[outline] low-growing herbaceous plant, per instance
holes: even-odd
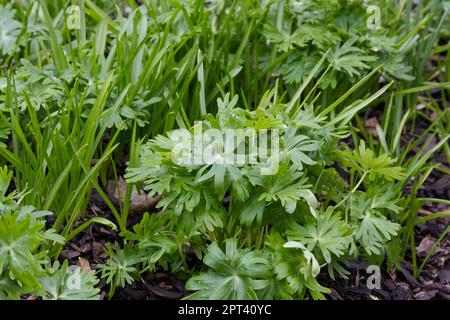
[[[413,1],[255,0],[134,0],[0,1],[0,299],[122,299],[133,289],[142,300],[152,296],[174,299],[327,299],[348,298],[344,283],[355,281],[361,286],[359,298],[450,298],[449,194],[450,2],[442,0]],[[406,276],[412,293],[398,297],[397,282]],[[419,291],[410,287],[422,281]],[[369,279],[374,269],[377,279]]]

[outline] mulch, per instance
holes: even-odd
[[[336,300],[450,300],[450,238],[448,233],[417,278],[413,277],[411,257],[408,251],[400,270],[394,267],[389,273],[382,270],[381,279],[381,288],[371,290],[366,287],[368,276],[365,271],[368,265],[361,261],[349,262],[346,267],[350,274],[349,279],[341,279],[331,280],[328,276],[326,271],[319,275],[319,282],[333,291],[326,298]],[[92,225],[66,246],[61,255],[61,259],[68,259],[69,263],[93,270],[99,264],[106,263],[107,255],[104,249],[107,243],[121,242],[120,237],[116,232],[98,225]],[[184,282],[178,279],[173,275],[159,270],[143,274],[142,278],[134,283],[123,288],[118,288],[112,300],[158,300],[162,299],[177,300],[189,294],[184,287]],[[433,244],[450,223],[450,217],[445,217],[418,225],[415,229],[418,261],[419,265]],[[443,185],[443,178],[431,175],[426,184],[420,191],[420,196],[447,196],[450,189],[449,180]],[[110,213],[100,198],[94,194],[90,204],[90,215],[109,217]],[[440,204],[425,204],[419,211],[419,215],[426,215],[434,212],[450,210],[447,206]],[[137,212],[130,216],[130,225],[138,222],[142,213]],[[101,282],[102,298],[107,299],[108,286]]]
[[[333,291],[326,298],[334,300],[450,300],[450,234],[447,234],[428,261],[421,273],[416,279],[413,275],[412,258],[409,249],[400,269],[395,267],[387,273],[382,266],[381,283],[381,288],[371,290],[367,288],[367,280],[370,275],[366,274],[367,265],[361,261],[347,262],[346,269],[351,272],[348,279],[331,279],[325,269],[319,276],[319,282]],[[95,269],[97,264],[106,263],[107,255],[104,249],[106,244],[121,243],[121,239],[116,232],[98,225],[91,225],[68,244],[62,252],[61,259],[68,259],[70,264],[75,264],[87,269]],[[174,276],[160,270],[149,272],[143,274],[141,279],[123,288],[117,288],[113,300],[175,300],[180,299],[189,294],[184,287],[184,282]],[[450,216],[426,222],[415,227],[415,235],[417,258],[417,266],[421,264],[428,252],[450,223]],[[444,175],[439,170],[434,170],[419,191],[417,197],[450,199],[450,176]],[[106,205],[98,194],[94,192],[90,202],[88,217],[99,216],[114,219]],[[443,204],[425,203],[418,211],[418,217],[424,216],[437,212],[450,211],[449,206]],[[410,139],[414,139],[427,128],[427,124],[421,121],[416,126],[414,136],[408,128],[402,133],[402,143],[407,143]],[[449,167],[444,152],[433,155],[431,160],[438,163],[448,171]],[[139,222],[142,212],[138,211],[130,215],[127,226],[131,226]],[[375,108],[369,116],[365,127],[372,125],[370,119],[379,118],[380,110]],[[102,298],[107,299],[109,287],[101,282]],[[157,202],[152,202],[144,211],[156,212],[155,206]],[[109,189],[108,194],[114,204],[118,206],[118,200]],[[405,187],[403,192],[406,196],[411,190],[411,185]]]

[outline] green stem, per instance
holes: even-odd
[[[337,208],[347,201],[350,195],[354,193],[358,188],[364,180],[367,174],[368,174],[368,170],[367,172],[366,170],[358,182],[348,195],[338,203],[335,207],[335,209]]]

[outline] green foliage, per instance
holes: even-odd
[[[396,213],[401,209],[396,204],[396,193],[392,186],[388,185],[384,187],[372,187],[365,193],[360,193],[353,196],[350,202],[350,208],[352,220],[356,222],[358,227],[355,234],[355,238],[359,241],[368,254],[380,254],[385,244],[395,236],[397,235],[400,225],[390,221],[386,217],[386,212]]]
[[[354,150],[350,153],[349,149],[339,153],[339,157],[345,166],[349,168],[351,172],[358,171],[368,175],[369,179],[372,181],[376,179],[376,177],[381,176],[389,181],[400,180],[405,176],[403,170],[400,166],[391,166],[397,161],[384,153],[377,157],[372,150],[366,149],[365,142],[361,140],[358,150]]]
[[[339,48],[332,52],[331,59],[331,64],[335,70],[344,72],[350,77],[362,75],[360,70],[368,69],[370,67],[365,63],[376,60],[373,56],[366,56],[362,54],[363,50],[353,46],[356,39],[352,38],[347,41]]]
[[[0,222],[0,270],[3,270],[3,276],[8,276],[13,280],[17,280],[19,284],[32,288],[36,286],[35,274],[42,274],[43,271],[39,262],[39,257],[33,255],[42,239],[41,231],[44,226],[42,221],[33,220],[30,215],[20,218],[20,212],[11,213],[11,212],[1,213]]]
[[[36,211],[32,206],[21,206],[15,201],[19,195],[15,193],[6,194],[13,174],[10,174],[5,167],[0,170],[0,280],[5,283],[5,289],[0,289],[0,295],[5,295],[17,298],[17,293],[10,288],[17,287],[21,289],[17,292],[37,291],[40,287],[38,277],[44,274],[42,266],[42,259],[47,252],[41,246],[48,242],[57,242],[61,243],[65,240],[60,236],[54,233],[52,229],[45,230],[45,222],[43,217],[50,215],[50,212],[40,211]]]
[[[302,226],[292,221],[288,226],[287,232],[288,238],[292,241],[296,241],[302,243],[310,251],[321,255],[327,263],[331,263],[332,259],[335,259],[343,255],[347,250],[350,244],[351,238],[349,235],[348,227],[342,219],[329,208],[329,210],[323,214],[319,215],[318,219]]]
[[[56,261],[53,266],[48,268],[47,273],[45,276],[39,279],[42,286],[46,293],[43,297],[46,300],[98,300],[100,290],[94,287],[98,282],[94,271],[86,271],[78,267],[70,268],[66,260],[61,267]]]
[[[48,246],[64,243],[65,239],[56,233],[54,229],[45,229],[45,218],[53,213],[46,211],[37,211],[31,206],[22,206],[17,202],[18,198],[24,196],[14,192],[6,195],[12,176],[5,168],[0,168],[0,174],[0,298],[19,299],[21,294],[35,294],[44,298],[72,300],[77,299],[94,299],[99,297],[99,290],[94,288],[98,281],[92,272],[88,273],[78,268],[69,272],[66,260],[60,269],[57,261],[52,268],[48,267]]]
[[[192,299],[233,300],[242,300],[257,299],[256,291],[262,289],[267,285],[268,281],[263,279],[270,277],[269,260],[263,253],[246,249],[237,249],[237,239],[229,239],[224,242],[225,248],[225,253],[220,249],[216,243],[211,244],[203,260],[204,264],[212,269],[206,273],[192,277],[186,284],[186,289],[197,291],[188,298]]]
[[[11,4],[8,4],[5,6],[0,5],[0,55],[6,55],[14,53],[17,49],[16,45],[17,39],[21,31],[22,24],[13,18],[14,17],[16,10],[12,9]]]
[[[7,120],[2,117],[1,119],[0,130],[0,147],[6,147],[5,142],[7,139],[10,133],[10,126]]]
[[[268,298],[294,299],[305,298],[308,294],[315,299],[323,299],[328,290],[316,281],[321,266],[327,266],[331,278],[336,273],[344,277],[348,273],[341,264],[351,257],[357,256],[361,248],[368,256],[379,256],[385,253],[384,249],[399,231],[399,225],[389,220],[388,215],[398,212],[395,184],[359,191],[366,177],[390,180],[403,178],[403,168],[392,166],[395,161],[384,154],[378,157],[361,142],[358,151],[340,151],[336,143],[343,135],[334,129],[322,130],[326,117],[315,116],[310,108],[297,110],[294,122],[286,110],[289,104],[280,102],[273,90],[266,93],[256,109],[251,111],[237,107],[238,100],[227,95],[218,101],[218,112],[215,116],[208,114],[190,130],[179,130],[155,137],[142,146],[139,162],[136,167],[130,167],[126,176],[129,182],[143,182],[151,197],[157,194],[163,198],[158,205],[166,216],[176,218],[164,226],[161,214],[152,215],[153,225],[147,226],[150,219],[147,215],[128,240],[138,241],[138,248],[145,248],[146,242],[161,247],[159,259],[166,252],[163,244],[172,242],[167,236],[171,234],[173,239],[177,229],[197,236],[184,238],[183,244],[192,245],[205,254],[203,261],[209,270],[188,280],[188,289],[195,291],[189,298],[245,299]],[[226,129],[240,130],[242,136],[246,134],[243,128],[279,130],[279,151],[275,154],[268,154],[266,159],[258,157],[251,162],[251,152],[238,162],[223,163],[228,154],[240,155],[236,143],[231,150],[226,148]],[[331,176],[341,188],[335,191],[334,201],[342,200],[335,206],[321,204],[318,199],[322,196],[317,182]],[[334,158],[349,169],[352,175],[361,174],[360,180],[350,189],[345,187],[341,177],[329,168],[325,160]],[[197,148],[204,150],[214,150],[209,163],[193,162]],[[200,140],[196,134],[201,130],[215,129],[215,139],[211,140],[207,137]],[[251,150],[250,139],[240,139],[246,150]],[[268,174],[261,174],[261,170],[272,166],[277,168]],[[342,212],[336,209],[345,203],[345,221]],[[258,265],[245,265],[243,261],[254,262]],[[229,204],[223,205],[225,196],[229,198]],[[247,249],[236,250],[239,243]],[[267,271],[264,275],[257,273],[259,269]],[[275,155],[279,163],[273,166]]]
[[[133,226],[133,231],[127,231],[123,233],[124,238],[130,241],[135,241],[137,245],[134,249],[135,260],[139,258],[140,260],[146,268],[153,269],[158,262],[163,265],[167,265],[164,260],[170,261],[170,257],[179,250],[178,235],[174,231],[170,230],[174,220],[174,216],[164,213],[151,215],[145,213],[140,223]],[[188,233],[185,237],[190,237]]]
[[[112,297],[117,287],[124,287],[138,279],[144,270],[155,271],[157,267],[162,267],[168,271],[177,272],[181,270],[180,263],[186,261],[180,261],[185,257],[181,247],[190,240],[195,244],[195,233],[191,234],[178,233],[173,230],[174,215],[165,212],[151,215],[145,213],[141,221],[130,230],[122,232],[121,235],[126,241],[121,249],[117,242],[114,247],[107,245],[108,261],[104,264],[98,265],[100,276],[110,286],[109,297]]]
[[[300,242],[292,241],[287,242],[277,233],[275,232],[267,236],[267,246],[272,258],[272,263],[274,275],[271,285],[263,294],[271,299],[303,299],[307,290],[314,299],[324,299],[324,293],[330,293],[328,289],[320,285],[315,278],[320,273],[320,266],[314,255]]]
[[[288,83],[299,83],[305,80],[313,67],[330,47],[331,51],[327,58],[330,69],[320,83],[322,88],[333,88],[340,87],[352,82],[363,75],[365,70],[381,64],[384,71],[390,76],[400,79],[410,80],[414,78],[410,74],[412,67],[405,64],[406,49],[398,45],[404,31],[399,29],[394,33],[392,29],[386,26],[386,22],[395,20],[395,14],[385,1],[373,1],[369,4],[383,8],[380,25],[372,29],[367,26],[370,16],[367,3],[363,1],[333,1],[329,0],[319,1],[274,1],[271,6],[264,27],[263,33],[269,42],[273,44],[278,51],[288,53],[287,58],[280,68],[281,74]]]
[[[137,281],[143,273],[162,269],[188,280],[192,298],[243,299],[324,299],[329,291],[318,282],[318,273],[346,277],[345,263],[359,257],[380,265],[386,259],[388,268],[399,264],[410,247],[414,276],[418,276],[432,252],[418,266],[415,252],[414,231],[416,224],[448,215],[444,212],[417,219],[420,206],[425,202],[447,203],[442,199],[421,199],[418,192],[435,168],[446,174],[449,170],[435,163],[439,151],[450,160],[448,113],[445,108],[450,84],[448,5],[439,0],[412,1],[288,0],[254,1],[193,0],[177,1],[80,1],[80,29],[70,28],[66,1],[0,1],[0,217],[0,299],[19,299],[30,294],[47,299],[95,299],[100,297],[97,276],[60,260],[63,247],[94,222],[119,230],[115,245],[107,244],[108,260],[96,270],[114,295],[115,289]],[[158,200],[156,213],[145,213],[135,225],[129,217],[136,187]],[[116,222],[99,215],[86,220],[94,192],[103,199]],[[120,181],[125,167],[127,184],[117,206],[105,190],[111,180]],[[268,139],[279,137],[256,151],[251,149],[254,132]],[[381,9],[380,25],[367,7],[373,4]],[[230,147],[226,139],[230,128],[237,133],[236,144]],[[208,156],[196,163],[195,140],[197,148],[208,151]],[[208,133],[208,138],[196,142],[197,132]],[[377,124],[371,129],[366,119],[376,116]],[[239,160],[232,163],[222,161],[235,154]]]
[[[286,104],[279,103],[269,104],[269,99],[264,99],[255,111],[248,111],[235,107],[237,98],[230,100],[227,94],[223,100],[218,100],[218,112],[216,116],[208,115],[206,120],[198,123],[190,132],[186,132],[188,139],[179,139],[177,130],[166,136],[157,136],[142,147],[139,167],[130,169],[126,176],[129,182],[145,181],[145,188],[150,191],[150,196],[157,194],[164,195],[158,206],[164,209],[173,210],[177,215],[184,216],[191,215],[194,220],[199,217],[199,226],[211,230],[225,226],[222,200],[227,192],[235,199],[237,206],[241,207],[240,222],[245,225],[250,225],[256,220],[260,225],[264,215],[264,208],[271,204],[279,204],[289,213],[294,212],[299,201],[307,203],[313,215],[317,206],[317,201],[302,170],[305,165],[313,165],[320,161],[317,155],[321,145],[326,144],[331,138],[317,126],[304,124],[298,125],[287,117]],[[280,129],[280,154],[268,154],[266,159],[257,159],[255,164],[249,155],[242,154],[242,163],[222,164],[229,153],[239,155],[238,142],[231,149],[227,150],[226,139],[227,128],[243,134],[257,132],[261,129]],[[206,132],[211,129],[218,134],[212,148],[207,138],[202,140],[201,150],[209,149],[215,155],[204,163],[195,164],[192,160],[195,155],[191,143],[196,139],[195,130]],[[279,157],[279,167],[274,175],[260,175],[261,170],[270,169],[274,162],[271,157]],[[244,139],[240,143],[245,145],[241,150],[251,149],[250,139]],[[300,111],[299,118],[308,112]],[[314,119],[320,122],[325,119]],[[320,152],[330,152],[324,149]],[[189,229],[194,226],[186,225]],[[285,130],[281,127],[290,128]],[[274,92],[268,94],[273,96]]]
[[[101,278],[106,279],[106,283],[110,285],[112,288],[119,287],[123,287],[127,284],[132,284],[137,277],[138,273],[138,268],[135,266],[140,263],[142,259],[130,246],[126,245],[123,249],[118,249],[114,251],[111,247],[107,247],[108,257],[109,255],[108,263],[100,265],[99,269],[101,272]]]

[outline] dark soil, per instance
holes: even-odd
[[[333,291],[327,297],[334,300],[366,300],[370,299],[391,300],[423,300],[438,299],[450,300],[450,237],[447,235],[416,280],[412,274],[412,267],[411,258],[408,254],[400,271],[394,267],[389,273],[382,271],[381,280],[381,289],[369,290],[366,285],[368,276],[366,272],[367,266],[361,261],[348,263],[346,269],[351,273],[348,280],[342,279],[331,280],[328,276],[326,271],[319,276],[321,283]],[[161,271],[145,273],[141,279],[133,284],[116,290],[113,300],[154,300],[165,299],[174,300],[182,298],[188,294],[184,287],[184,282],[169,274]],[[107,256],[104,250],[105,243],[119,241],[118,236],[115,232],[99,226],[93,226],[88,229],[75,241],[67,245],[61,256],[64,259],[69,259],[70,263],[89,269],[95,269],[97,264],[105,263]],[[416,229],[416,237],[417,245],[428,249],[442,233],[444,228],[450,223],[450,219],[439,219],[425,223]],[[101,284],[103,298],[107,297],[109,287],[105,284]],[[419,265],[427,252],[422,252],[417,255]]]
[[[450,300],[450,234],[447,233],[442,241],[428,261],[418,278],[413,277],[412,257],[409,249],[400,270],[394,267],[390,272],[383,272],[381,276],[381,289],[369,290],[366,285],[368,276],[365,271],[367,266],[362,262],[349,263],[347,268],[351,273],[348,280],[338,279],[334,281],[324,276],[322,282],[333,290],[328,298],[336,300],[359,300],[363,299],[398,300]],[[420,224],[415,227],[415,235],[417,258],[417,264],[420,265],[435,242],[442,234],[450,223],[450,216]],[[450,177],[435,170],[427,180],[418,193],[418,197],[450,199]],[[422,217],[437,212],[449,211],[449,207],[443,204],[425,203],[418,211],[418,216]],[[448,164],[444,161],[445,157],[443,153],[435,156],[433,160],[439,162],[448,170]],[[411,191],[406,188],[405,193]]]
[[[370,290],[366,285],[369,275],[365,271],[367,267],[362,261],[348,263],[346,267],[350,274],[348,279],[330,279],[326,270],[319,276],[319,282],[332,290],[327,299],[337,300],[450,300],[450,234],[447,234],[428,261],[421,273],[416,279],[413,275],[412,258],[409,249],[400,269],[395,267],[389,272],[383,271],[387,269],[382,267],[381,282],[381,288]],[[110,230],[97,225],[92,225],[66,246],[62,253],[61,258],[87,269],[95,269],[97,264],[105,263],[107,255],[104,249],[106,244],[121,243],[121,239],[116,232]],[[173,275],[158,270],[143,274],[142,279],[124,288],[118,288],[112,300],[157,300],[161,299],[176,300],[189,294],[184,287],[184,282],[178,279]],[[415,227],[415,237],[417,257],[417,265],[419,266],[433,245],[450,223],[450,217],[428,221]],[[450,176],[443,175],[441,171],[435,169],[418,192],[418,197],[450,199]],[[88,217],[99,216],[115,221],[108,208],[99,195],[94,192],[90,203]],[[418,217],[426,216],[436,212],[450,212],[449,206],[441,204],[425,203],[418,211]],[[409,128],[402,133],[402,142],[406,144],[411,139],[415,139],[426,129],[427,125],[419,122],[412,135]],[[131,226],[139,222],[143,211],[156,212],[155,205],[157,201],[152,201],[148,207],[130,214],[127,226]],[[380,115],[376,108],[367,117],[365,125],[370,134],[376,135],[375,131],[371,132],[370,127]],[[430,161],[440,164],[442,168],[449,170],[449,165],[446,160],[445,153],[435,154]],[[101,283],[102,298],[107,298],[109,289],[107,284]],[[114,205],[118,206],[118,199],[114,198],[110,189],[108,193]],[[411,186],[407,186],[403,191],[405,196],[411,192]]]
[[[350,273],[349,279],[341,279],[331,280],[326,271],[319,276],[319,282],[333,291],[327,297],[334,300],[366,300],[370,299],[391,300],[429,300],[433,299],[450,300],[450,238],[447,234],[418,277],[414,279],[411,257],[408,251],[400,270],[394,267],[390,272],[382,272],[381,279],[381,289],[369,290],[366,285],[368,276],[365,271],[367,266],[363,262],[359,261],[348,263],[346,268]],[[95,269],[97,264],[105,263],[107,258],[104,248],[107,243],[121,242],[120,238],[116,232],[97,225],[92,225],[66,246],[61,255],[61,259],[68,259],[71,264],[75,264],[87,269]],[[116,290],[113,300],[157,300],[162,299],[177,300],[189,294],[184,288],[184,283],[172,275],[159,270],[145,273],[142,278],[131,285]],[[433,244],[441,235],[450,222],[450,217],[428,221],[415,227],[418,264],[419,266]],[[448,198],[449,186],[449,179],[432,175],[419,193],[424,197],[433,197]],[[113,219],[103,201],[98,197],[94,195],[90,205],[90,216],[101,216]],[[449,211],[447,206],[439,204],[425,204],[419,211],[419,216],[425,216],[434,212]],[[137,212],[130,216],[130,226],[140,221],[141,213]],[[102,298],[107,298],[109,288],[105,283],[101,283]]]

